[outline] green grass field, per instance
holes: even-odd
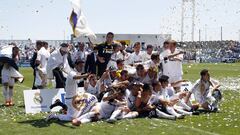
[[[0,106],[0,135],[4,135],[21,134],[25,135],[32,134],[73,134],[94,134],[98,135],[101,134],[108,135],[123,134],[123,135],[130,134],[139,135],[167,134],[180,135],[184,134],[189,135],[203,135],[214,134],[237,135],[240,130],[240,91],[239,87],[240,69],[240,63],[237,64],[190,64],[184,65],[184,79],[188,79],[192,82],[199,78],[199,71],[204,68],[209,69],[212,77],[219,80],[224,84],[223,90],[224,98],[221,104],[219,113],[207,113],[196,116],[189,116],[182,120],[172,121],[171,120],[157,119],[139,118],[131,120],[121,120],[114,124],[109,124],[105,122],[98,122],[86,124],[79,127],[72,126],[71,123],[67,123],[55,121],[51,122],[45,122],[45,113],[34,115],[25,114],[23,94],[23,90],[30,89],[33,79],[32,70],[29,68],[23,68],[19,71],[25,76],[25,82],[22,84],[16,84],[14,94],[15,107],[8,107]],[[0,104],[4,103],[2,94],[0,97]]]

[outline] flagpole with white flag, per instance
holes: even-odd
[[[69,20],[73,30],[73,33],[75,37],[86,36],[90,38],[91,39],[96,40],[96,35],[94,33],[89,27],[87,23],[86,17],[85,16],[83,12],[82,13],[81,4],[81,0],[70,0],[72,4],[72,8],[73,8],[70,18],[70,20]]]

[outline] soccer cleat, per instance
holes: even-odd
[[[166,119],[177,121],[175,120],[177,120],[177,117],[175,116],[174,117],[170,117]]]
[[[56,119],[56,114],[52,113],[53,114],[48,115],[45,120],[48,121],[53,120],[51,119]]]
[[[180,119],[184,119],[185,117],[185,115],[181,115],[176,118]]]
[[[199,115],[201,113],[198,111],[194,111],[193,110],[192,115]]]
[[[54,104],[51,105],[50,108],[51,109],[57,106],[60,106],[61,102],[58,98],[54,103]]]
[[[150,112],[148,117],[151,118],[155,117],[156,116],[156,112],[154,111],[152,111]]]

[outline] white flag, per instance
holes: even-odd
[[[81,36],[84,35],[82,36],[87,36],[91,39],[95,40],[96,39],[96,35],[94,33],[89,27],[87,23],[86,17],[85,16],[83,12],[82,13],[81,4],[81,0],[69,0],[71,1],[73,10],[70,17],[70,23],[72,27],[74,35],[77,37]]]

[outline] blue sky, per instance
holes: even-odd
[[[181,0],[82,0],[82,6],[90,27],[96,33],[105,33],[109,31],[116,33],[151,33],[155,34],[168,33],[172,34],[173,38],[180,41],[181,4]],[[41,39],[69,39],[72,32],[68,20],[68,18],[71,12],[71,5],[69,0],[0,0],[0,39],[26,39],[30,38],[34,40]],[[196,17],[195,40],[198,40],[198,30],[201,29],[201,40],[220,40],[220,27],[223,26],[223,39],[230,40],[228,39],[238,40],[240,32],[240,0],[196,0]],[[186,40],[190,40],[190,35],[187,34],[191,28],[185,25],[186,29]],[[191,24],[190,23],[189,19],[186,19],[186,25]]]

